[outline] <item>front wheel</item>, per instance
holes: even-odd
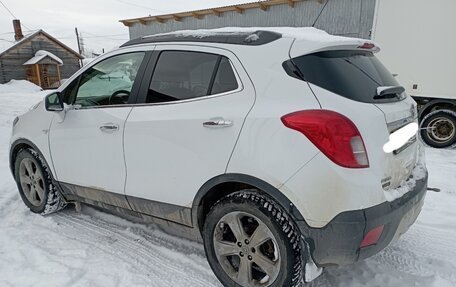
[[[281,286],[299,286],[302,277],[303,267],[303,258],[301,251],[300,233],[296,225],[288,215],[271,199],[262,195],[255,190],[237,192],[227,196],[215,204],[207,216],[203,231],[204,246],[209,263],[215,274],[224,286],[246,287],[255,286]]]
[[[427,115],[423,120],[421,126],[421,136],[424,142],[430,146],[436,148],[444,148],[449,147],[456,143],[456,113],[449,110],[437,110]]]
[[[20,195],[25,204],[29,207],[32,212],[39,213],[44,215],[59,211],[67,205],[64,200],[60,195],[52,182],[51,175],[49,169],[44,161],[37,152],[31,149],[23,149],[18,152],[15,162],[15,177],[18,187]]]

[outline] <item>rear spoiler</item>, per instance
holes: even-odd
[[[405,88],[401,86],[381,86],[377,88],[377,95],[373,98],[376,99],[392,98],[396,97],[400,98],[403,93],[405,92]]]
[[[309,54],[323,51],[340,50],[352,50],[369,51],[375,53],[380,52],[380,47],[373,42],[368,40],[362,39],[343,37],[335,36],[331,36],[329,34],[327,38],[311,40],[305,39],[295,39],[295,40],[290,48],[290,57],[293,58]]]

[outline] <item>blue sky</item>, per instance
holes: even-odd
[[[250,1],[236,0],[200,0],[196,1],[182,0],[169,0],[165,1],[153,0],[80,0],[76,1],[60,0],[41,0],[37,1],[23,0],[1,0],[17,18],[21,20],[24,34],[37,29],[42,29],[54,36],[72,48],[77,49],[77,44],[74,31],[75,26],[82,33],[86,46],[98,53],[103,48],[110,50],[128,40],[128,29],[117,20],[152,15],[156,15],[242,3]],[[0,4],[0,50],[5,47],[11,45],[14,38],[12,22],[13,16]]]

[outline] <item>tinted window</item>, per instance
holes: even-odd
[[[309,82],[347,98],[357,101],[370,103],[377,102],[374,98],[377,93],[377,87],[382,86],[398,86],[399,84],[392,75],[371,52],[355,51],[325,51],[299,57],[292,60],[295,64],[305,79]],[[393,96],[386,101],[398,101],[399,99]]]
[[[81,75],[74,103],[84,107],[110,105],[127,104],[136,76],[145,54],[142,52],[137,53],[132,53],[115,56],[102,61],[90,68]]]
[[[208,95],[210,82],[219,58],[219,55],[195,52],[169,51],[161,52],[155,68],[146,102],[150,103],[176,101],[195,98]]]
[[[239,87],[234,73],[231,66],[230,62],[227,58],[223,57],[220,62],[220,63],[213,85],[212,89],[211,94],[217,94],[235,90]]]
[[[238,86],[235,75],[227,58],[219,55],[206,53],[186,51],[164,51],[160,55],[155,68],[146,101],[148,103],[154,103],[176,101],[196,98],[228,91],[235,90]]]

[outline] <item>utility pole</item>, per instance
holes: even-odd
[[[77,27],[75,29],[76,36],[78,47],[78,51],[81,56],[82,54],[80,42],[79,35]],[[80,68],[84,65],[83,64],[82,59],[79,60]]]

